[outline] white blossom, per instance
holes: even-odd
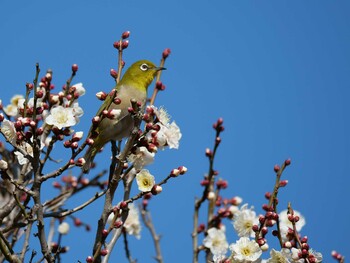
[[[151,175],[149,171],[145,169],[142,170],[136,174],[136,179],[138,187],[138,189],[142,192],[146,192],[151,191],[151,190],[155,183],[155,179],[153,175]]]
[[[271,259],[270,257],[267,261],[267,263],[290,263],[289,258],[288,260],[289,252],[288,254],[289,250],[287,249],[282,249],[282,251],[280,252],[273,249],[270,252]]]
[[[262,255],[262,251],[257,243],[253,240],[251,240],[247,237],[241,237],[237,242],[230,245],[229,247],[232,253],[230,257],[231,262],[236,263],[236,262],[247,263],[252,263],[259,262],[260,260],[260,256]]]
[[[58,227],[58,231],[61,235],[65,235],[68,234],[70,227],[70,225],[66,222],[62,222]]]
[[[78,84],[73,84],[75,85],[71,86],[75,88],[75,94],[76,92],[79,96],[83,96],[84,95],[86,91],[85,88],[84,88],[82,83],[76,83]]]
[[[178,149],[179,145],[179,140],[181,139],[182,135],[180,129],[174,120],[171,124],[170,121],[170,117],[166,110],[162,107],[158,108],[154,106],[150,106],[153,110],[154,114],[156,115],[159,122],[155,123],[160,127],[160,130],[156,132],[155,131],[151,131],[145,136],[150,140],[155,139],[157,146],[159,146],[162,150],[165,146],[169,146],[169,148],[173,148]]]
[[[113,109],[109,111],[109,115],[113,118],[111,119],[117,119],[119,118],[121,114],[121,110],[119,109]]]
[[[280,226],[286,226],[290,228],[293,228],[293,226],[291,222],[289,221],[288,216],[288,210],[284,210],[280,212],[279,215]],[[306,224],[306,220],[305,220],[304,216],[301,215],[299,211],[294,210],[294,216],[298,216],[299,217],[299,221],[294,225],[296,225],[296,229],[298,232],[301,231],[302,227]]]
[[[10,121],[6,119],[5,118],[1,124],[1,131],[4,135],[7,141],[8,141],[12,144],[15,144],[16,140],[16,131],[13,122]]]
[[[291,247],[289,258],[290,258],[290,262],[295,263],[304,263],[305,261],[304,259],[299,257],[300,253],[301,255],[301,250],[293,247],[292,249]],[[309,253],[308,258],[313,257],[316,261],[313,262],[320,263],[321,263],[323,259],[323,257],[321,253],[317,252],[312,249],[309,249]]]
[[[226,239],[225,230],[224,228],[220,229],[216,228],[209,228],[207,232],[207,236],[204,238],[203,243],[204,246],[210,249],[211,253],[213,254],[213,258],[214,262],[220,262],[220,260],[224,259],[225,256],[228,249],[228,243]]]
[[[129,204],[129,211],[128,216],[124,224],[124,227],[126,231],[129,235],[133,235],[138,239],[140,239],[141,225],[139,217],[139,212],[137,208],[137,207],[132,204]]]
[[[79,117],[81,117],[82,116],[84,112],[82,108],[80,107],[78,102],[74,102],[74,104],[73,102],[71,106],[73,109],[74,115],[78,124],[79,121]]]
[[[14,153],[16,156],[19,164],[22,165],[26,164],[30,161],[24,156],[21,151],[17,151],[17,149]],[[18,147],[27,154],[33,157],[33,149],[31,145],[27,143],[24,143]]]
[[[178,149],[179,145],[179,140],[181,139],[182,135],[180,130],[176,123],[173,121],[171,124],[165,125],[158,123],[160,127],[160,129],[155,135],[156,140],[158,145],[161,150],[165,147],[163,146],[169,146],[170,150],[172,148]]]
[[[153,153],[149,152],[147,148],[143,146],[142,146],[138,148],[137,147],[136,151],[128,156],[128,161],[132,162],[134,166],[135,169],[138,170],[142,169],[145,166],[149,164],[153,163],[154,159],[155,153]]]
[[[248,208],[248,204],[245,204],[241,206],[240,210],[235,213],[233,224],[234,228],[236,231],[239,237],[254,237],[255,234],[252,228],[253,225],[258,224],[258,218],[254,210],[253,211],[254,207]]]
[[[169,124],[171,118],[170,116],[164,107],[160,106],[162,107],[157,108],[157,107],[153,105],[149,106],[153,109],[154,113],[157,117],[160,123],[163,123],[161,124],[165,125]]]
[[[8,116],[17,116],[18,112],[18,110],[17,109],[19,100],[24,98],[23,95],[17,95],[19,94],[15,95],[11,98],[11,104],[8,105],[3,109]]]
[[[284,210],[279,213],[280,228],[281,234],[282,239],[284,242],[288,240],[287,236],[289,228],[293,230],[293,226],[291,222],[289,221],[288,216],[288,210]],[[298,216],[299,217],[299,221],[295,223],[296,227],[297,232],[301,231],[302,227],[306,224],[306,220],[305,219],[298,211],[294,210],[294,216]]]
[[[77,122],[75,117],[75,113],[73,108],[65,108],[61,106],[56,106],[51,109],[50,114],[45,120],[47,124],[56,126],[59,130],[60,129],[67,127],[74,126]]]
[[[9,116],[17,116],[18,112],[17,107],[16,105],[8,104],[7,106],[3,108],[4,112]]]

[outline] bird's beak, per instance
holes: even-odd
[[[154,70],[157,71],[166,70],[166,68],[164,67],[155,67]]]

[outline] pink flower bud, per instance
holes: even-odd
[[[94,260],[92,256],[88,256],[86,259],[86,262],[89,263],[93,263]]]
[[[103,237],[107,237],[108,233],[108,230],[107,229],[103,229],[102,231],[102,235]]]
[[[65,141],[63,144],[64,147],[66,148],[70,148],[70,147],[72,143],[71,141]]]
[[[94,142],[94,140],[90,138],[87,138],[86,141],[87,145],[92,145]]]
[[[100,121],[100,117],[98,116],[94,116],[96,117],[93,117],[92,121],[93,125],[98,125]]]
[[[4,116],[1,112],[0,114],[0,121],[1,123],[4,119]]]
[[[285,159],[285,166],[287,166],[291,164],[291,159],[287,159],[286,161]]]
[[[114,69],[110,69],[110,75],[115,79],[117,79],[118,75],[117,71]]]
[[[152,107],[148,106],[146,108],[146,112],[151,115],[154,114],[154,109]]]
[[[201,186],[208,186],[209,184],[209,180],[205,179],[206,180],[202,180],[200,183]]]
[[[106,99],[107,95],[105,92],[101,91],[97,93],[96,92],[96,97],[100,100],[102,101]]]
[[[78,71],[78,65],[77,64],[73,64],[72,67],[72,72],[75,73]]]
[[[120,228],[123,224],[124,223],[120,220],[119,220],[115,221],[115,222],[113,226],[116,228]]]
[[[127,48],[129,44],[129,40],[125,40],[123,41],[122,42],[122,49],[126,49]]]
[[[80,219],[79,218],[75,218],[74,221],[74,225],[77,226],[83,225],[82,224],[82,223]]]
[[[26,87],[28,90],[32,90],[33,88],[34,87],[32,83],[26,83]]]
[[[79,147],[78,142],[74,141],[76,142],[72,142],[70,146],[72,149],[77,149]],[[79,159],[78,160],[79,162]]]
[[[84,158],[82,157],[83,158],[79,158],[76,163],[76,164],[78,167],[82,167],[86,162]]]
[[[55,94],[50,94],[49,102],[52,104],[55,104],[59,102],[59,96]]]
[[[197,229],[197,233],[200,233],[204,231],[205,229],[205,223],[204,225],[203,223],[199,225]]]
[[[119,109],[111,109],[113,110],[109,110],[107,113],[107,117],[111,119],[116,119],[120,116],[121,112],[121,110]]]
[[[80,183],[84,186],[88,185],[90,181],[89,179],[84,177],[85,178],[81,178],[80,181]]]
[[[81,140],[83,136],[83,132],[81,131],[77,132],[72,136],[72,141],[75,142],[80,141]]]
[[[113,104],[119,105],[121,103],[121,99],[117,97],[115,97],[113,101],[115,103]]]
[[[288,180],[283,180],[281,181],[280,181],[279,185],[280,187],[284,187],[288,184]]]
[[[180,174],[180,170],[176,169],[174,169],[170,172],[170,176],[172,177],[176,177]]]
[[[265,235],[268,233],[268,228],[267,227],[263,227],[261,230],[262,234]]]
[[[59,189],[61,189],[62,185],[58,182],[56,181],[55,180],[52,184],[53,187]]]
[[[128,203],[124,201],[120,202],[120,205],[119,205],[121,209],[123,209],[127,207],[128,205]]]
[[[152,194],[148,193],[147,193],[142,197],[146,200],[148,200],[152,198]]]
[[[162,85],[163,85],[161,81],[157,81],[156,83],[156,87],[159,91],[160,90],[162,89]]]
[[[237,196],[235,197],[233,197],[230,201],[231,204],[234,205],[238,206],[239,205],[243,202],[243,199],[241,197]]]
[[[255,232],[257,232],[259,230],[259,226],[255,224],[252,226],[252,230]]]
[[[45,75],[45,79],[48,81],[51,81],[52,79],[52,73],[51,72],[47,72]]]
[[[125,31],[124,33],[123,31],[122,38],[123,39],[129,38],[130,34],[130,31]]]
[[[101,256],[106,256],[108,254],[108,250],[106,249],[102,249],[100,252]]]
[[[162,55],[163,59],[165,59],[169,56],[171,52],[170,48],[166,48],[163,52]]]
[[[208,157],[211,157],[212,156],[212,152],[208,147],[205,151],[205,155]]]
[[[154,195],[156,195],[162,192],[162,187],[159,185],[154,185],[151,190],[151,193]]]
[[[277,173],[280,169],[280,166],[276,164],[274,167],[274,171]]]
[[[38,90],[36,93],[37,98],[42,98],[44,94],[42,90]]]
[[[120,46],[120,41],[117,41],[113,43],[114,48],[115,48],[119,50]]]

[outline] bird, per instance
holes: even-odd
[[[82,167],[83,173],[88,173],[95,156],[105,144],[111,141],[119,141],[128,136],[129,136],[133,128],[133,120],[128,110],[131,105],[130,100],[134,99],[141,104],[141,109],[144,109],[147,98],[147,90],[149,86],[153,81],[156,76],[158,71],[166,69],[163,67],[158,67],[150,61],[146,60],[140,60],[131,65],[126,71],[121,79],[114,89],[116,90],[116,97],[118,100],[118,104],[113,102],[113,92],[109,93],[100,108],[97,112],[96,116],[98,116],[105,110],[109,111],[114,109],[119,110],[116,118],[111,119],[106,117],[101,120],[95,130],[97,136],[89,147],[84,156],[85,162]],[[91,136],[91,128],[88,136]],[[106,109],[107,105],[111,105],[107,109]]]

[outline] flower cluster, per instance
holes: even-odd
[[[73,132],[70,128],[79,122],[79,118],[83,115],[83,111],[78,102],[78,97],[85,95],[85,89],[81,83],[70,86],[70,83],[64,85],[62,90],[57,93],[53,93],[55,87],[52,83],[52,71],[48,70],[44,77],[39,80],[35,79],[34,83],[26,83],[26,95],[14,95],[11,99],[9,104],[3,107],[1,100],[0,105],[3,113],[0,113],[1,129],[0,130],[7,142],[11,144],[15,149],[14,153],[19,165],[29,164],[31,159],[34,157],[34,147],[37,147],[40,154],[44,147],[48,147],[52,138],[50,132],[54,138],[54,141],[61,140],[66,136],[69,136]],[[39,74],[39,68],[37,65],[37,74]],[[32,168],[28,165],[28,172]]]
[[[205,153],[209,160],[210,166],[209,172],[200,183],[204,188],[203,194],[202,198],[196,201],[195,222],[198,221],[199,214],[198,211],[202,204],[207,201],[209,205],[209,219],[206,227],[204,223],[200,224],[194,231],[193,238],[194,245],[197,243],[197,234],[204,233],[203,245],[206,249],[207,258],[212,258],[214,262],[222,263],[226,263],[230,262],[235,263],[241,262],[248,263],[266,262],[271,263],[276,262],[293,263],[312,262],[317,263],[322,262],[322,255],[314,250],[311,249],[306,236],[302,237],[299,234],[306,222],[304,217],[297,211],[293,210],[289,204],[288,210],[284,210],[279,213],[276,212],[278,203],[277,198],[278,189],[287,185],[287,180],[280,180],[283,170],[291,163],[290,159],[286,160],[281,167],[277,165],[274,168],[277,178],[273,193],[266,193],[265,198],[270,202],[261,206],[265,214],[257,215],[253,207],[249,207],[248,204],[241,205],[242,201],[241,197],[223,198],[220,192],[228,187],[228,183],[221,178],[217,178],[219,173],[213,169],[213,165],[214,156],[221,141],[220,133],[224,130],[223,125],[223,120],[219,119],[213,126],[216,132],[215,142],[213,150],[207,148]],[[267,236],[270,228],[276,228],[272,231],[272,235],[278,238],[281,246],[279,250],[271,249],[269,259],[263,259],[263,253],[269,250],[268,240]],[[234,230],[238,238],[235,242],[229,244],[226,237],[226,232]],[[229,220],[233,226],[227,230],[222,221],[225,219]],[[194,262],[197,262],[198,255],[198,251],[194,251]],[[217,209],[213,210],[215,204]]]

